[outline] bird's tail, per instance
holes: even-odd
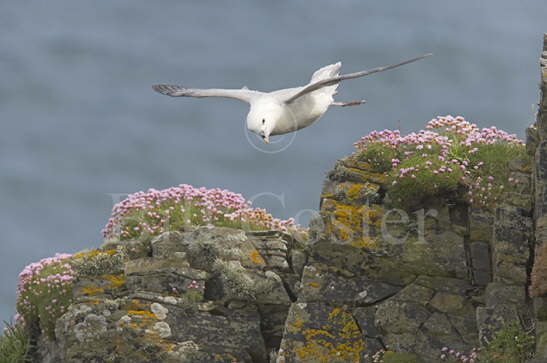
[[[314,72],[311,78],[310,83],[314,83],[318,81],[338,76],[341,68],[341,61],[333,64],[325,66]],[[338,86],[338,84],[332,86],[324,87],[315,92],[322,92],[327,93],[333,96],[336,94],[336,90]]]

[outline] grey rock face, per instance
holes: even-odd
[[[277,350],[281,341],[285,322],[294,293],[288,286],[301,279],[288,262],[295,243],[291,236],[275,232],[248,232],[227,228],[202,228],[187,231],[166,233],[144,244],[145,253],[121,258],[115,253],[91,253],[90,256],[101,256],[101,263],[108,263],[106,255],[116,259],[118,275],[104,274],[92,268],[87,268],[84,256],[79,262],[84,272],[74,291],[74,302],[67,313],[57,321],[56,332],[57,341],[38,352],[37,361],[76,362],[105,361],[128,362],[224,362],[228,361],[253,362],[268,362],[270,351]]]

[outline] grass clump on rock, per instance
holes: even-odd
[[[440,116],[426,123],[426,129],[402,137],[399,130],[374,131],[363,137],[354,144],[357,158],[368,163],[376,172],[384,173],[389,195],[394,204],[409,208],[415,207],[431,196],[456,195],[463,198],[471,205],[483,208],[493,208],[507,187],[519,182],[510,177],[509,163],[513,160],[525,161],[527,157],[524,143],[514,135],[493,127],[480,129],[474,124],[467,121],[462,117]]]
[[[26,361],[27,353],[29,346],[29,335],[20,320],[16,319],[14,323],[5,323],[6,327],[3,329],[3,333],[0,337],[0,363],[23,363]]]
[[[532,331],[526,331],[520,322],[516,321],[512,321],[504,324],[493,336],[486,346],[481,348],[474,348],[468,353],[458,351],[444,346],[441,351],[440,358],[441,362],[446,362],[483,363],[496,363],[500,362],[507,363],[524,363],[533,357],[534,351],[534,337]]]
[[[114,206],[112,215],[103,231],[105,238],[117,238],[125,240],[157,235],[169,231],[183,230],[186,226],[217,226],[237,228],[248,230],[276,230],[284,232],[299,228],[292,219],[282,220],[275,218],[263,209],[257,208],[251,208],[251,203],[244,199],[242,195],[225,190],[217,189],[196,188],[185,184],[163,190],[150,189],[146,192],[140,192],[130,195],[122,202]]]
[[[496,333],[483,352],[479,356],[479,362],[490,363],[500,362],[513,363],[522,363],[527,361],[533,357],[534,349],[534,336],[530,332],[526,332],[519,322],[507,323]]]

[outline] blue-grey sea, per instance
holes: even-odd
[[[538,59],[547,25],[547,3],[543,0],[431,1],[316,0],[266,1],[251,0],[211,1],[160,1],[126,0],[106,1],[1,1],[0,5],[0,320],[13,316],[18,273],[29,263],[59,252],[74,252],[101,244],[101,231],[112,209],[112,194],[164,188],[183,183],[229,189],[243,194],[280,218],[295,216],[305,225],[311,210],[317,209],[324,175],[338,159],[352,152],[352,143],[372,130],[400,127],[403,132],[417,130],[436,115],[462,115],[484,127],[494,124],[522,137],[524,128],[533,121],[538,97]],[[337,98],[343,101],[367,98],[365,106],[331,109],[319,122],[290,138],[275,138],[267,148],[244,130],[247,105],[228,99],[174,99],[154,93],[149,85],[160,82],[173,82],[195,87],[250,88],[266,90],[303,85],[317,68],[341,60],[346,73],[397,62],[432,51],[434,57],[391,71],[341,84]]]

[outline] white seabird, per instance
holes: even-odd
[[[241,89],[198,89],[175,85],[161,84],[152,86],[154,90],[162,94],[174,97],[220,97],[237,99],[250,104],[250,110],[247,116],[247,128],[261,137],[265,143],[269,143],[269,136],[284,134],[295,131],[309,126],[323,115],[330,106],[351,106],[360,105],[366,102],[365,100],[343,103],[334,101],[333,97],[340,82],[344,80],[362,77],[370,74],[392,69],[427,57],[433,54],[428,54],[393,65],[380,67],[364,71],[340,75],[341,62],[326,66],[318,70],[313,74],[309,83],[305,86],[278,90],[270,92],[263,92],[249,89],[245,87]]]

